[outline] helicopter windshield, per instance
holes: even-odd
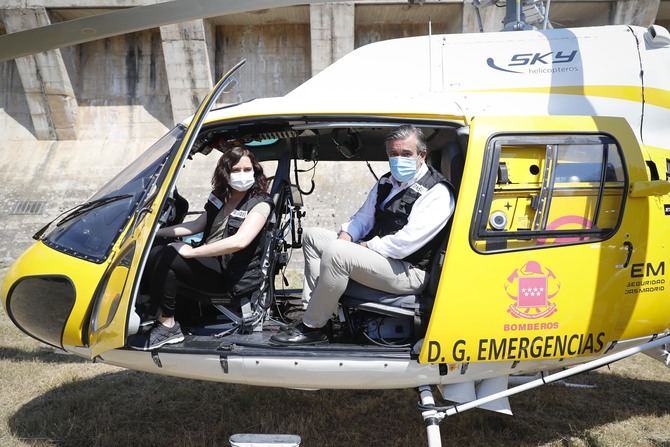
[[[107,256],[114,242],[131,217],[134,210],[145,200],[164,172],[164,168],[170,156],[179,145],[186,130],[184,126],[178,125],[153,145],[91,197],[87,202],[102,202],[100,206],[87,208],[57,223],[55,228],[43,239],[44,243],[57,250],[95,262],[102,262]],[[113,197],[119,200],[104,200]]]

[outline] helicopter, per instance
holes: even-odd
[[[233,85],[244,65],[242,60],[219,80],[193,116],[180,123],[84,203],[54,219],[34,235],[36,241],[9,269],[2,285],[2,302],[14,325],[37,340],[85,358],[140,371],[209,381],[305,389],[367,389],[418,388],[430,447],[441,446],[439,425],[445,418],[476,407],[511,415],[509,396],[601,367],[641,352],[670,364],[670,319],[666,235],[670,210],[670,136],[665,125],[670,114],[667,68],[670,57],[670,33],[662,27],[611,26],[459,35],[432,35],[379,42],[358,48],[286,95],[216,107],[217,98]],[[281,309],[300,292],[275,286],[293,250],[300,248],[305,208],[297,163],[373,161],[385,161],[384,136],[403,123],[422,128],[429,146],[426,160],[449,180],[455,191],[455,210],[428,270],[429,280],[422,294],[398,297],[351,283],[341,301],[329,343],[305,346],[279,346],[269,338],[287,324]],[[270,192],[275,206],[265,228],[267,242],[263,249],[263,282],[254,300],[234,304],[227,297],[201,291],[196,284],[182,284],[183,293],[199,301],[189,313],[188,334],[183,342],[144,352],[130,349],[128,340],[144,331],[150,313],[141,286],[148,255],[160,227],[182,221],[191,211],[176,189],[180,174],[197,158],[218,156],[220,140],[237,141],[275,168]],[[450,404],[437,405],[433,390]],[[527,28],[518,19],[511,27]]]

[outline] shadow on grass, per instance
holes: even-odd
[[[52,348],[41,347],[40,349],[34,351],[17,349],[15,348],[0,346],[0,360],[5,360],[27,362],[36,361],[46,363],[83,363],[88,362],[87,360],[70,354],[57,352]]]
[[[314,392],[243,386],[186,380],[122,370],[58,387],[24,405],[8,421],[11,434],[29,445],[44,443],[59,446],[104,446],[135,445],[168,446],[227,446],[229,435],[236,433],[298,433],[303,438],[303,447],[324,446],[426,446],[425,430],[416,406],[417,396],[413,390],[370,391],[322,391]],[[549,442],[564,443],[572,436],[586,437],[585,431],[596,426],[640,416],[661,416],[670,413],[670,390],[667,382],[629,379],[617,376],[594,373],[581,378],[579,382],[596,384],[598,389],[583,389],[549,386],[511,398],[516,417],[504,416],[480,410],[470,411],[441,423],[444,445],[501,446],[536,445]]]

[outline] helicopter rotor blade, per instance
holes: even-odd
[[[123,9],[93,16],[85,17],[0,36],[0,62],[49,50],[142,30],[180,22],[216,16],[248,12],[255,10],[323,2],[323,0],[172,0],[166,2]]]

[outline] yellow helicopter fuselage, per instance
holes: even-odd
[[[34,243],[7,272],[2,289],[2,302],[16,326],[37,339],[72,352],[135,369],[187,377],[254,384],[310,388],[386,388],[472,381],[575,364],[657,336],[670,328],[670,297],[666,240],[670,227],[670,137],[662,124],[670,115],[670,88],[665,68],[670,57],[670,41],[654,39],[641,28],[614,27],[597,29],[526,32],[470,36],[435,36],[382,42],[359,49],[286,96],[248,102],[207,113],[208,96],[196,115],[175,129],[153,178],[153,189],[130,199],[127,217],[106,246],[95,237],[96,228],[83,225],[78,234],[83,250],[70,249],[66,240],[48,235]],[[442,130],[462,160],[456,171],[446,167],[458,189],[455,210],[425,335],[410,351],[386,358],[377,352],[327,354],[313,359],[224,343],[212,352],[189,351],[153,354],[126,350],[126,338],[136,329],[134,310],[144,266],[168,196],[172,193],[182,165],[207,132],[237,132],[243,127],[264,126],[268,121],[282,127],[284,138],[302,145],[300,138],[314,138],[314,129],[351,128],[363,133],[403,122]],[[619,59],[613,63],[603,48],[614,43],[618,45]],[[394,54],[406,54],[411,60],[402,68],[392,63]],[[433,148],[446,161],[450,151]],[[436,53],[427,59],[424,48]],[[640,63],[646,79],[640,80]]]

